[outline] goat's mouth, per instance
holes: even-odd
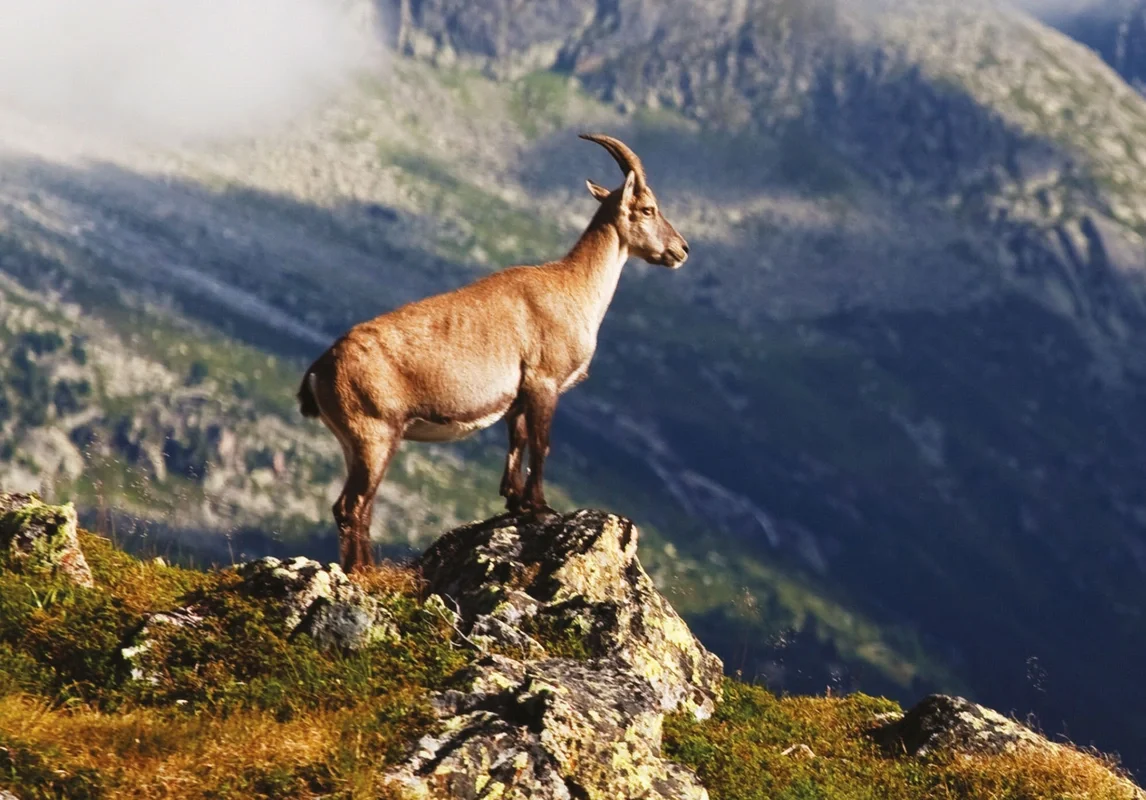
[[[657,261],[659,265],[667,268],[673,270],[679,269],[683,265],[687,259],[687,254],[671,252],[666,250]]]

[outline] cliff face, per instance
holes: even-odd
[[[932,796],[926,786],[955,783],[986,792],[1008,787],[1027,796],[1052,796],[1068,785],[1093,798],[1142,798],[1136,787],[1091,755],[1053,743],[986,709],[955,698],[932,697],[904,717],[891,703],[866,697],[779,700],[766,691],[722,678],[720,661],[705,650],[650,580],[637,556],[639,534],[632,521],[590,510],[539,520],[496,518],[447,532],[409,569],[390,566],[348,579],[334,564],[268,558],[207,574],[129,558],[88,533],[76,540],[65,508],[45,507],[32,497],[0,495],[21,550],[0,559],[0,795],[26,800],[42,797],[293,798],[342,797],[569,800],[755,798],[759,792],[809,786],[842,794],[880,782],[889,800]],[[69,531],[72,556],[87,548],[92,573],[59,572],[60,535]],[[17,525],[11,515],[22,512],[39,520]],[[742,769],[756,771],[753,781],[737,783]],[[34,704],[66,701],[58,711]]]

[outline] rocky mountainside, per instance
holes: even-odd
[[[979,4],[785,2],[541,2],[382,0],[359,9],[379,14],[393,52],[324,105],[275,133],[187,147],[144,147],[72,134],[0,108],[5,151],[0,164],[0,350],[15,365],[0,401],[0,473],[9,487],[46,489],[76,497],[86,521],[110,533],[142,519],[206,559],[333,552],[325,516],[341,475],[336,446],[320,427],[301,424],[289,401],[302,364],[352,322],[506,264],[547,258],[569,246],[593,207],[581,181],[618,179],[613,164],[573,134],[590,127],[620,134],[640,152],[668,215],[696,246],[687,269],[671,275],[633,265],[603,328],[592,379],[562,401],[552,462],[559,506],[604,505],[646,520],[645,560],[652,578],[728,668],[788,690],[865,689],[911,699],[941,688],[1039,717],[1045,727],[1142,762],[1146,693],[1125,669],[1145,646],[1146,500],[1142,490],[1143,182],[1146,102],[1093,52],[1027,14]],[[383,487],[377,537],[390,549],[420,549],[444,526],[493,514],[501,434],[494,432],[457,447],[407,449]]]
[[[1118,72],[1130,85],[1141,92],[1146,85],[1146,5],[1139,0],[1118,0],[1114,2],[1082,2],[1054,8],[1046,15],[1047,21],[1078,41],[1090,47]]]
[[[206,574],[130,558],[99,537],[77,530],[74,508],[46,506],[35,497],[0,494],[0,795],[6,798],[424,798],[588,799],[651,798],[865,797],[875,785],[888,800],[952,796],[1084,796],[1098,800],[1142,800],[1141,790],[1099,756],[1049,741],[1020,724],[963,699],[934,695],[904,715],[890,702],[869,697],[780,699],[759,688],[723,678],[720,660],[705,650],[655,586],[637,556],[639,532],[630,520],[588,509],[544,520],[496,518],[447,532],[410,567],[387,567],[351,576],[307,558],[266,558]]]

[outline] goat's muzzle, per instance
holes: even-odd
[[[659,261],[661,265],[674,270],[680,268],[688,258],[688,245],[683,243],[679,245],[672,245],[666,248]]]

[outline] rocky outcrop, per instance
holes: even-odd
[[[701,646],[682,619],[659,593],[637,559],[638,530],[631,521],[600,511],[581,510],[563,517],[527,522],[501,518],[457,529],[444,535],[423,555],[418,564],[432,594],[438,595],[459,613],[464,633],[488,645],[520,646],[527,631],[557,629],[583,636],[592,657],[615,660],[645,680],[657,693],[659,706],[667,711],[683,706],[706,718],[720,694],[721,661]],[[533,646],[544,652],[536,637],[528,637]]]
[[[526,521],[502,518],[457,529],[442,536],[419,561],[434,605],[449,615],[464,638],[485,653],[466,673],[461,688],[435,698],[441,730],[423,739],[413,757],[391,776],[417,798],[704,798],[708,795],[691,774],[660,757],[661,728],[664,712],[686,708],[699,717],[708,716],[720,695],[722,664],[705,650],[656,589],[636,558],[638,531],[631,521],[597,511],[579,511],[565,516]],[[560,656],[573,641],[582,644],[578,657]]]
[[[372,596],[350,580],[337,564],[322,565],[316,561],[300,557],[285,561],[269,557],[240,566],[237,571],[245,578],[240,590],[252,596],[271,601],[280,609],[289,635],[304,634],[313,639],[319,647],[356,650],[376,641],[396,640],[399,634],[390,614],[376,597]]]
[[[656,695],[647,682],[614,664],[558,659],[525,662],[491,654],[470,669],[466,691],[448,692],[435,703],[444,724],[442,732],[423,739],[414,757],[396,774],[397,781],[417,798],[499,797],[504,798],[639,798],[660,799],[707,798],[707,794],[690,772],[660,757],[662,711]]]
[[[1061,755],[1068,747],[1051,741],[1027,727],[995,711],[962,698],[936,694],[926,697],[904,715],[890,720],[871,731],[872,737],[892,754],[922,757],[950,754],[965,756],[988,756],[1038,750],[1052,758]],[[1146,800],[1146,793],[1131,781],[1119,778],[1129,800]]]
[[[1025,748],[1044,748],[1054,746],[1049,741],[1022,725],[994,711],[962,698],[943,695],[931,695],[922,700],[905,715],[876,730],[873,734],[876,739],[892,750],[918,756],[947,752],[973,755],[1009,752]]]
[[[242,580],[234,590],[273,609],[283,624],[283,634],[288,637],[307,635],[320,649],[354,651],[376,642],[397,640],[400,635],[391,615],[378,597],[368,593],[351,581],[336,563],[326,566],[302,556],[285,561],[268,557],[236,567]],[[133,680],[155,682],[155,647],[169,633],[181,628],[202,629],[211,612],[209,608],[193,606],[151,614],[121,651]],[[201,630],[199,635],[210,636],[208,632]]]
[[[21,569],[35,571],[46,571],[86,587],[93,586],[93,575],[79,544],[75,507],[70,503],[57,506],[44,504],[36,494],[12,494],[0,493],[0,558]]]

